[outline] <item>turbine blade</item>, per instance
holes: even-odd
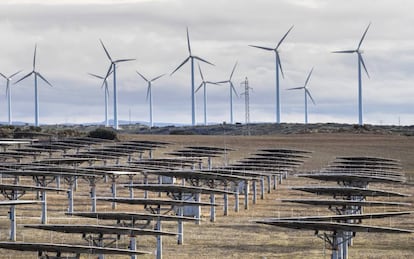
[[[316,104],[310,93],[311,92],[307,89],[305,89],[306,93],[310,98],[313,104],[316,105]]]
[[[88,73],[89,75],[100,79],[104,79],[104,77],[91,73]]]
[[[185,64],[190,58],[190,56],[188,56],[174,71],[169,75],[172,75],[173,74]]]
[[[304,87],[295,87],[293,88],[289,88],[285,90],[295,90],[304,89]]]
[[[53,87],[51,83],[43,77],[40,73],[36,72],[35,72],[39,77],[51,87]]]
[[[274,51],[275,49],[267,47],[258,46],[254,45],[248,45],[248,46],[261,49],[269,51]]]
[[[8,83],[6,87],[5,97],[8,97],[9,93],[9,89],[10,87]]]
[[[358,45],[357,50],[359,50],[366,35],[369,28],[371,24],[371,22],[370,22],[367,27],[363,34],[363,35]]]
[[[368,77],[369,79],[370,77],[370,76],[367,70],[365,63],[361,54],[359,53],[358,52],[360,62],[361,62],[366,73]]]
[[[107,79],[112,72],[112,67],[113,67],[112,63],[111,63],[108,70],[106,75],[103,80],[102,87],[104,85],[107,80]]]
[[[146,97],[146,101],[148,101],[149,96],[151,89],[151,84],[152,83],[148,82],[147,92]]]
[[[13,84],[16,84],[28,77],[34,73],[33,71],[29,73],[28,74],[21,78],[17,81]]]
[[[165,74],[161,74],[163,75],[160,75],[150,80],[151,82],[155,81],[164,76],[165,76]]]
[[[200,63],[196,63],[198,64],[198,67],[202,81],[204,82],[204,78],[202,73],[201,68],[199,64]]]
[[[203,81],[195,91],[196,94],[199,90],[206,82]]]
[[[341,51],[333,51],[330,53],[353,53],[357,51],[355,50],[345,50]]]
[[[112,59],[104,44],[102,40],[100,38],[100,42],[109,60],[112,62]]]
[[[306,87],[312,74],[314,68],[312,68],[310,72],[311,73],[309,73],[304,85],[304,89]]]
[[[37,43],[36,42],[34,51],[33,66],[33,72],[35,70],[36,58]]]
[[[276,50],[276,56],[278,57],[276,57],[278,61],[279,67],[282,77],[283,78],[284,78],[284,74],[283,69],[281,63],[280,57],[278,52]]]
[[[237,97],[238,97],[238,93],[237,93],[235,88],[232,82],[230,80],[229,84],[230,82],[230,87],[231,87],[236,96]]]
[[[200,61],[204,62],[213,66],[216,66],[214,64],[208,61],[197,56],[194,56],[192,57]]]
[[[121,59],[113,61],[114,63],[118,63],[131,61],[135,61],[137,59]]]
[[[208,81],[204,82],[207,84],[211,84],[218,85],[218,83],[216,82]]]
[[[294,26],[292,25],[290,28],[281,39],[277,45],[275,49],[276,51],[278,48],[285,39],[291,30],[292,30]]]
[[[188,26],[186,32],[187,30],[187,41],[189,54],[191,57],[191,49],[189,35],[189,33]]]
[[[23,71],[24,70],[20,70],[18,71],[13,74],[9,76],[9,79],[13,78],[14,76]]]
[[[238,64],[237,60],[233,68],[231,73],[229,81],[230,80],[231,80],[235,70]]]
[[[229,80],[225,80],[227,81],[219,81],[215,83],[217,84],[229,83]]]
[[[141,78],[147,82],[149,82],[142,74],[137,71],[136,72],[137,74],[141,76]]]
[[[4,74],[0,73],[0,77],[1,76],[5,79],[7,80],[8,79]]]

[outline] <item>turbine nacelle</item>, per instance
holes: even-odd
[[[260,46],[254,45],[249,45],[249,46],[265,50],[275,52],[276,62],[276,70],[280,70],[282,77],[283,78],[284,78],[284,74],[281,63],[279,54],[280,52],[279,48],[282,43],[293,28],[294,26],[292,25],[289,29],[283,36],[278,43],[275,48],[272,48]]]
[[[136,72],[142,79],[148,83],[146,99],[148,101],[149,96],[151,89],[152,85],[152,81],[153,82],[160,78],[164,76],[166,74],[163,74],[153,78],[154,79],[149,80],[140,73],[137,70]]]
[[[38,76],[46,83],[51,87],[53,87],[51,83],[44,77],[38,72],[36,70],[36,56],[37,44],[35,44],[34,54],[33,63],[33,70],[29,73],[24,76],[14,83],[15,84],[16,84],[25,79],[33,74],[36,76]],[[22,71],[20,71],[15,73],[12,76],[16,75],[18,73]]]
[[[299,90],[304,89],[306,95],[309,96],[309,97],[313,103],[314,104],[316,104],[307,87],[307,86],[309,82],[314,69],[315,68],[312,68],[307,77],[303,86],[299,87],[289,88],[286,90]]]
[[[110,65],[105,77],[105,81],[107,79],[109,75],[114,71],[111,70],[115,69],[116,64],[123,62],[134,61],[137,59],[123,59],[113,60],[105,46],[102,40],[101,39],[99,40],[110,62]]]
[[[216,82],[218,83],[216,84],[229,83],[230,86],[232,90],[236,95],[237,97],[238,95],[235,89],[232,80],[231,82],[232,78],[232,77],[236,68],[238,64],[238,63],[237,61],[233,67],[232,71],[228,80]]]
[[[198,67],[200,74],[200,78],[201,76],[202,81],[198,88],[195,91],[196,94],[201,88],[202,87],[207,85],[208,84],[213,84],[218,85],[218,83],[210,81],[205,81],[200,65],[198,63]]]

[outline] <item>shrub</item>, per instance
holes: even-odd
[[[111,140],[116,140],[117,138],[117,134],[115,130],[104,128],[98,128],[94,130],[89,132],[88,137],[104,139]]]

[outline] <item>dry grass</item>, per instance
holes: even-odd
[[[223,217],[221,208],[217,208],[217,219],[215,223],[208,222],[209,208],[203,208],[204,220],[200,225],[185,223],[184,231],[185,237],[184,245],[177,245],[175,237],[164,237],[164,258],[301,258],[329,258],[330,252],[324,250],[324,243],[310,231],[298,231],[254,224],[253,220],[269,217],[307,215],[324,215],[330,213],[326,208],[282,203],[277,199],[285,198],[312,197],[306,194],[289,190],[289,186],[319,183],[318,181],[289,177],[278,190],[266,195],[264,200],[258,199],[257,204],[250,206],[249,210],[240,209],[238,213],[230,210],[229,216]],[[296,148],[314,151],[311,158],[299,169],[304,171],[321,169],[337,156],[354,155],[378,156],[400,159],[410,182],[414,183],[414,137],[382,135],[330,134],[300,134],[257,137],[210,136],[122,135],[122,140],[133,139],[166,141],[172,143],[167,149],[158,149],[153,157],[165,157],[163,153],[189,145],[224,146],[236,149],[227,156],[227,162],[232,162],[247,156],[260,148],[271,147]],[[414,235],[403,235],[362,233],[357,235],[349,252],[350,258],[412,258],[414,254]],[[18,241],[39,242],[74,243],[85,244],[80,235],[54,233],[38,230],[24,229],[19,224],[17,237]],[[66,194],[50,193],[48,197],[49,206],[48,211],[49,223],[74,223],[97,224],[97,220],[65,217],[64,213],[67,208]],[[40,223],[40,205],[18,206],[18,224]],[[75,194],[75,211],[90,211],[89,189],[86,182],[79,180],[79,189]],[[369,224],[414,229],[414,215],[403,217],[365,222]],[[9,227],[7,208],[0,208],[0,240],[7,240]],[[138,237],[138,249],[154,252],[156,243],[154,237]],[[36,258],[36,253],[26,253],[2,250],[0,258]],[[371,186],[407,193],[414,195],[413,184],[404,186],[376,185]],[[98,196],[110,196],[110,183],[99,182]],[[118,205],[117,211],[127,211],[144,212],[142,206]],[[111,211],[111,204],[98,201],[98,211]],[[163,230],[176,231],[176,223],[164,222]],[[119,247],[126,248],[129,237],[123,237],[118,243]],[[222,157],[213,161],[213,165],[222,165],[226,162]],[[386,211],[386,208],[366,209],[366,212]],[[122,190],[119,186],[119,196],[128,196],[127,190]],[[414,202],[413,197],[403,199],[404,202]],[[34,194],[27,194],[24,199],[35,198]],[[101,224],[111,224],[111,221],[100,221]],[[229,205],[234,206],[234,201],[231,197]],[[141,258],[154,258],[153,254]],[[95,258],[95,256],[85,256],[82,258]],[[135,196],[143,197],[138,191]],[[218,196],[216,202],[223,202]],[[243,205],[243,195],[239,203]],[[106,258],[127,258],[127,257],[110,257]]]

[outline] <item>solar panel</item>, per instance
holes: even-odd
[[[409,215],[413,213],[412,211],[404,211],[402,212],[394,212],[374,213],[360,214],[340,215],[336,215],[316,216],[294,217],[278,218],[274,218],[266,219],[266,221],[278,220],[282,220],[295,221],[293,220],[302,221],[340,221],[355,220],[374,219],[378,219],[391,217]]]
[[[235,149],[227,148],[228,147],[224,148],[219,147],[203,146],[187,146],[184,148],[198,150],[216,151],[220,151],[224,152],[229,151],[235,151]]]
[[[134,220],[132,221],[139,220],[156,220],[160,219],[163,221],[175,221],[179,220],[186,221],[198,221],[199,219],[192,217],[188,217],[172,215],[150,214],[146,213],[124,212],[74,212],[72,213],[65,213],[66,215],[83,217],[99,219],[106,220]]]
[[[218,204],[214,204],[202,202],[198,202],[189,200],[182,200],[160,199],[156,199],[134,198],[123,198],[101,197],[97,197],[96,199],[98,200],[114,202],[120,203],[131,204],[141,205],[152,206],[150,205],[159,206],[218,206]]]
[[[194,186],[187,186],[171,184],[129,184],[127,185],[123,185],[126,187],[138,189],[151,191],[158,192],[181,193],[193,193],[210,194],[214,193],[219,194],[235,194],[235,192],[226,190],[222,190],[209,188]]]
[[[264,149],[259,149],[259,151],[262,151],[272,153],[278,153],[295,154],[311,154],[312,152],[313,151],[301,150],[295,149],[277,148],[266,148]]]
[[[56,188],[46,187],[35,186],[21,185],[2,184],[0,184],[0,190],[4,191],[5,190],[25,191],[54,191],[59,192],[61,191],[66,192],[66,190]]]
[[[132,255],[138,255],[151,254],[151,252],[148,252],[136,250],[130,250],[114,248],[107,248],[92,246],[75,245],[67,244],[38,243],[12,242],[0,242],[0,248],[12,250],[25,251],[32,251],[41,253],[46,252],[67,253],[82,254],[109,254]]]
[[[7,200],[3,201],[0,201],[0,206],[5,206],[16,205],[20,205],[35,204],[42,203],[42,201],[38,200]]]
[[[207,180],[230,181],[234,181],[251,180],[252,178],[253,177],[239,176],[238,175],[222,174],[218,173],[207,170],[155,170],[157,171],[153,171],[147,172],[150,174],[181,178],[190,179]]]
[[[411,196],[406,194],[395,192],[382,190],[362,188],[356,187],[351,187],[329,186],[310,186],[308,187],[291,187],[292,190],[298,190],[317,194],[326,195],[331,195],[338,196],[342,195],[363,196],[383,196],[390,197],[388,196],[406,197]]]
[[[372,182],[383,183],[401,183],[405,182],[405,178],[387,177],[371,175],[360,174],[338,173],[309,173],[305,174],[296,174],[296,176],[301,177],[311,178],[314,179],[328,181],[333,181],[340,182],[338,181],[357,182],[364,182],[368,183]]]
[[[39,229],[51,231],[67,233],[94,234],[104,234],[127,235],[147,235],[156,236],[160,235],[171,236],[175,236],[178,234],[176,233],[161,231],[135,228],[114,226],[96,225],[62,224],[28,224],[23,227],[30,228]]]
[[[285,202],[299,203],[303,204],[319,206],[362,206],[366,207],[379,206],[410,206],[413,204],[409,203],[398,202],[382,201],[362,201],[352,200],[332,199],[283,199],[280,201]]]
[[[349,232],[361,232],[384,233],[389,233],[400,234],[404,233],[408,234],[413,233],[413,231],[404,229],[374,226],[370,226],[358,224],[341,223],[333,222],[308,221],[292,220],[273,220],[266,220],[256,221],[256,223],[277,226],[286,228],[301,229],[317,231],[331,231],[336,232],[340,231]]]

